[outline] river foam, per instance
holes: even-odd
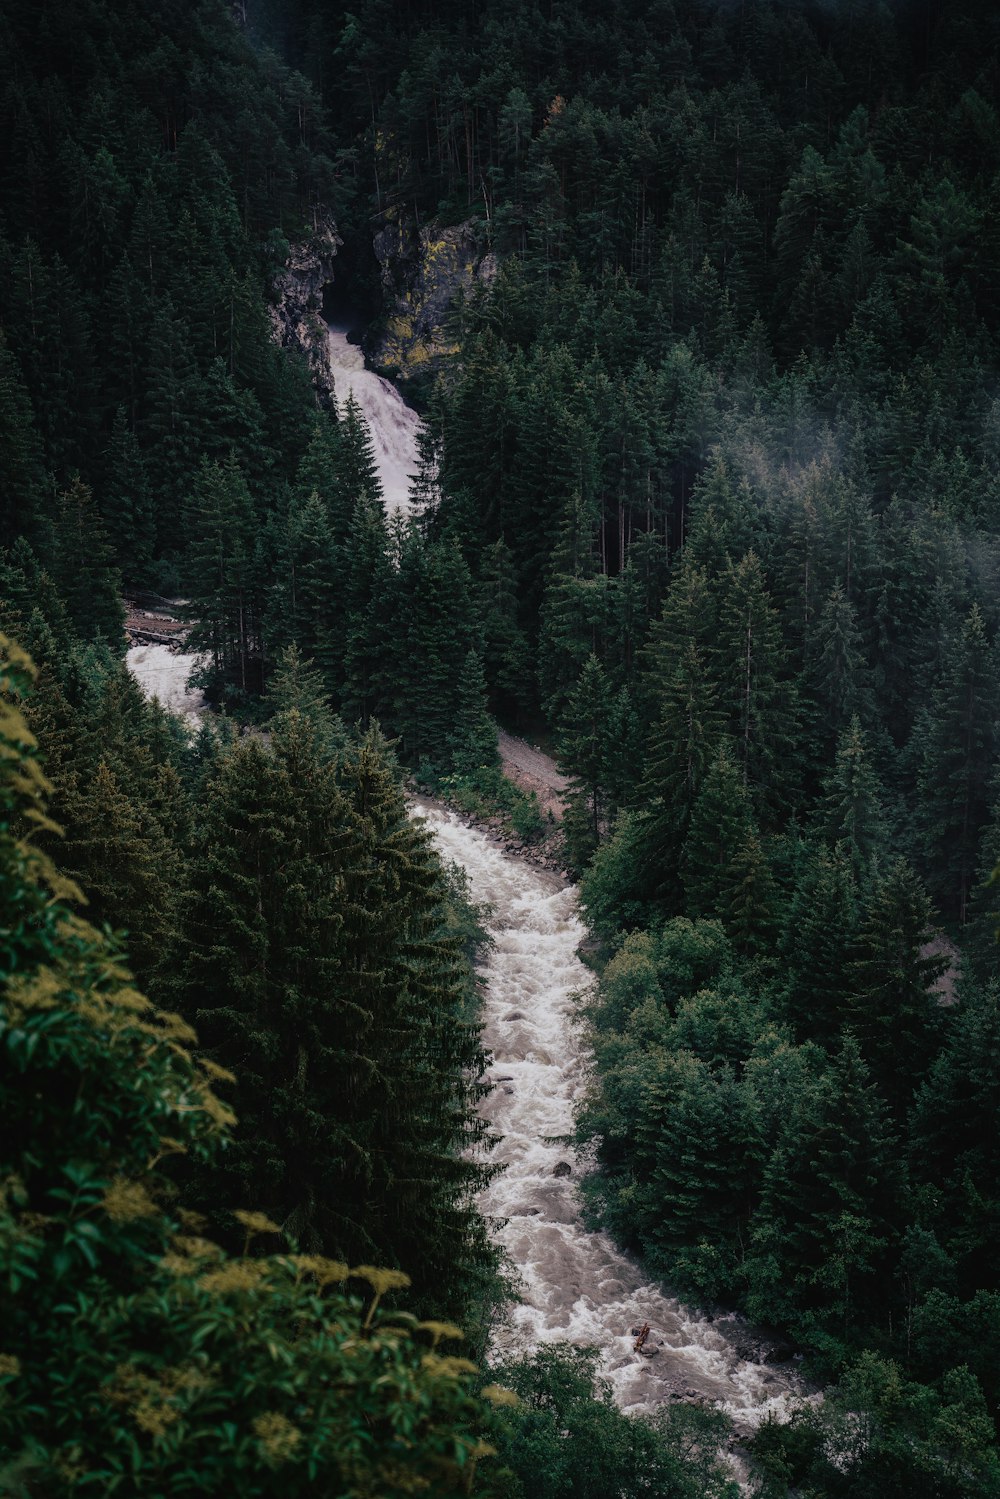
[[[587,933],[576,908],[575,888],[502,852],[488,837],[438,806],[416,802],[413,813],[424,819],[442,856],[467,871],[472,899],[491,905],[489,926],[494,945],[485,961],[484,1042],[492,1054],[492,1091],[481,1108],[500,1140],[491,1157],[506,1169],[480,1196],[480,1210],[499,1223],[498,1238],[522,1276],[521,1300],[497,1340],[500,1351],[525,1352],[542,1343],[560,1340],[599,1348],[603,1372],[623,1409],[642,1410],[677,1398],[698,1399],[720,1406],[742,1431],[752,1430],[771,1413],[781,1419],[802,1390],[795,1366],[776,1367],[741,1356],[737,1346],[752,1341],[752,1330],[735,1315],[712,1319],[671,1297],[605,1235],[584,1229],[576,1187],[582,1164],[568,1141],[587,1081],[590,1058],[583,1040],[577,998],[594,980],[576,952]],[[635,1353],[632,1327],[649,1324],[652,1358]]]
[[[366,368],[363,354],[358,346],[349,342],[346,328],[329,325],[329,354],[336,398],[341,412],[349,394],[353,396],[369,428],[387,513],[408,513],[410,484],[418,465],[417,434],[421,425],[419,416],[406,402],[392,383]]]

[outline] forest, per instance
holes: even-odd
[[[448,1494],[730,1499],[722,1413],[682,1404],[638,1420],[617,1410],[587,1349],[551,1348],[497,1360],[489,1339],[511,1296],[509,1273],[475,1197],[492,1177],[478,975],[488,916],[407,809],[414,788],[477,808],[504,805],[497,725],[540,741],[571,781],[561,836],[586,923],[595,984],[580,1004],[594,1066],[576,1124],[586,1216],[692,1306],[737,1310],[791,1339],[823,1396],[749,1436],[749,1491],[765,1499],[993,1499],[1000,1494],[1000,899],[1000,13],[984,0],[358,0],[350,9],[329,0],[0,0],[0,1494]],[[423,419],[409,516],[386,516],[371,434],[357,405],[318,401],[306,359],[273,337],[274,278],[327,218],[341,237],[339,289],[375,359],[391,311],[372,237],[387,226],[462,227],[497,270],[452,298],[444,329],[451,351],[404,382]],[[146,697],[126,667],[125,597],[181,599],[210,712],[195,731]]]

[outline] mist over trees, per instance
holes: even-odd
[[[35,658],[37,681],[12,654],[2,701],[24,717],[3,755],[5,774],[34,776],[36,737],[62,838],[39,822],[37,848],[87,893],[90,928],[46,905],[47,865],[24,864],[22,784],[5,811],[4,1098],[21,1098],[27,972],[38,1009],[92,1048],[93,992],[118,1015],[122,932],[130,969],[193,1062],[152,1037],[136,1077],[115,1050],[106,1095],[88,1101],[95,1200],[147,1168],[113,1143],[114,1100],[155,1113],[185,1067],[240,1117],[226,1149],[200,1139],[163,1169],[183,1212],[205,1214],[226,1264],[244,1264],[232,1209],[261,1211],[273,1317],[321,1315],[287,1269],[285,1250],[409,1274],[417,1311],[457,1317],[482,1344],[481,1308],[502,1300],[495,1253],[472,1204],[482,1067],[473,978],[453,934],[477,924],[406,812],[402,776],[498,795],[496,722],[544,738],[570,782],[564,848],[600,951],[588,1017],[596,1067],[577,1129],[595,1152],[588,1210],[683,1296],[740,1308],[794,1337],[832,1390],[826,1404],[756,1437],[761,1494],[990,1496],[998,1493],[997,956],[1000,543],[998,16],[988,4],[571,3],[249,0],[243,5],[6,0],[0,26],[0,623]],[[407,386],[425,417],[416,517],[387,520],[362,412],[318,406],[305,362],[273,341],[268,305],[274,272],[326,214],[344,240],[344,281],[379,335],[378,226],[464,224],[499,270],[448,317],[458,353]],[[511,1372],[525,1404],[505,1451],[507,1494],[584,1492],[559,1453],[559,1431],[604,1432],[614,1474],[642,1460],[581,1360]],[[195,736],[144,698],[124,668],[122,588],[184,598],[215,719]],[[56,1270],[113,1285],[171,1249],[173,1198]],[[65,1201],[47,1179],[3,1187],[14,1257],[51,1254],[33,1218]],[[466,1369],[428,1394],[430,1444],[475,1429]],[[679,1467],[680,1429],[648,1460],[664,1493],[708,1492],[719,1476]],[[0,1456],[16,1463],[23,1394],[0,1346]],[[43,1080],[51,1173],[78,1169],[57,1087]],[[53,1415],[41,1483],[65,1483],[66,1435]],[[8,1325],[45,1325],[57,1359],[53,1302]],[[156,1409],[188,1400],[160,1371]],[[185,1491],[154,1464],[145,1491]],[[363,1325],[366,1307],[345,1295],[338,1316]],[[25,1174],[20,1135],[2,1173]]]

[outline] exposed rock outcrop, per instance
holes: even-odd
[[[374,250],[382,271],[383,315],[370,334],[366,347],[371,363],[383,374],[405,381],[433,373],[447,356],[457,352],[457,345],[446,330],[447,320],[459,292],[469,293],[476,285],[489,285],[497,274],[497,261],[492,252],[484,250],[475,220],[443,229],[433,224],[419,229],[410,219],[391,221],[374,238]]]
[[[284,265],[273,281],[274,302],[269,310],[276,340],[281,346],[299,349],[306,357],[321,404],[328,407],[333,401],[333,386],[327,330],[322,314],[324,288],[334,281],[334,261],[342,242],[331,217],[318,218],[315,232],[306,240],[292,245]]]

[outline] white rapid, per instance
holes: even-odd
[[[366,368],[363,355],[359,347],[348,342],[347,330],[331,325],[329,329],[329,354],[337,400],[342,410],[348,395],[352,395],[365,418],[371,434],[387,514],[408,511],[410,482],[417,469],[417,435],[421,420],[392,383]]]
[[[604,1372],[622,1408],[644,1409],[670,1399],[699,1398],[722,1407],[741,1431],[753,1429],[770,1411],[781,1417],[801,1387],[793,1364],[778,1368],[741,1356],[736,1345],[754,1341],[751,1328],[734,1316],[713,1319],[688,1309],[654,1283],[604,1235],[584,1230],[574,1183],[581,1167],[571,1146],[551,1141],[572,1132],[574,1108],[585,1087],[588,1062],[573,998],[593,981],[576,950],[586,931],[576,911],[575,889],[501,852],[487,837],[438,807],[417,802],[414,814],[424,818],[442,855],[468,871],[473,899],[491,903],[494,947],[486,962],[485,1043],[491,1051],[493,1089],[482,1110],[501,1139],[492,1157],[507,1168],[479,1199],[483,1213],[505,1221],[499,1237],[523,1279],[522,1300],[499,1344],[519,1351],[556,1339],[600,1348]],[[651,1358],[635,1353],[632,1328],[649,1322]]]
[[[148,698],[157,698],[163,707],[183,717],[190,727],[195,727],[205,707],[204,696],[200,690],[189,686],[188,679],[191,672],[199,663],[199,658],[163,644],[141,644],[130,647],[125,661]]]

